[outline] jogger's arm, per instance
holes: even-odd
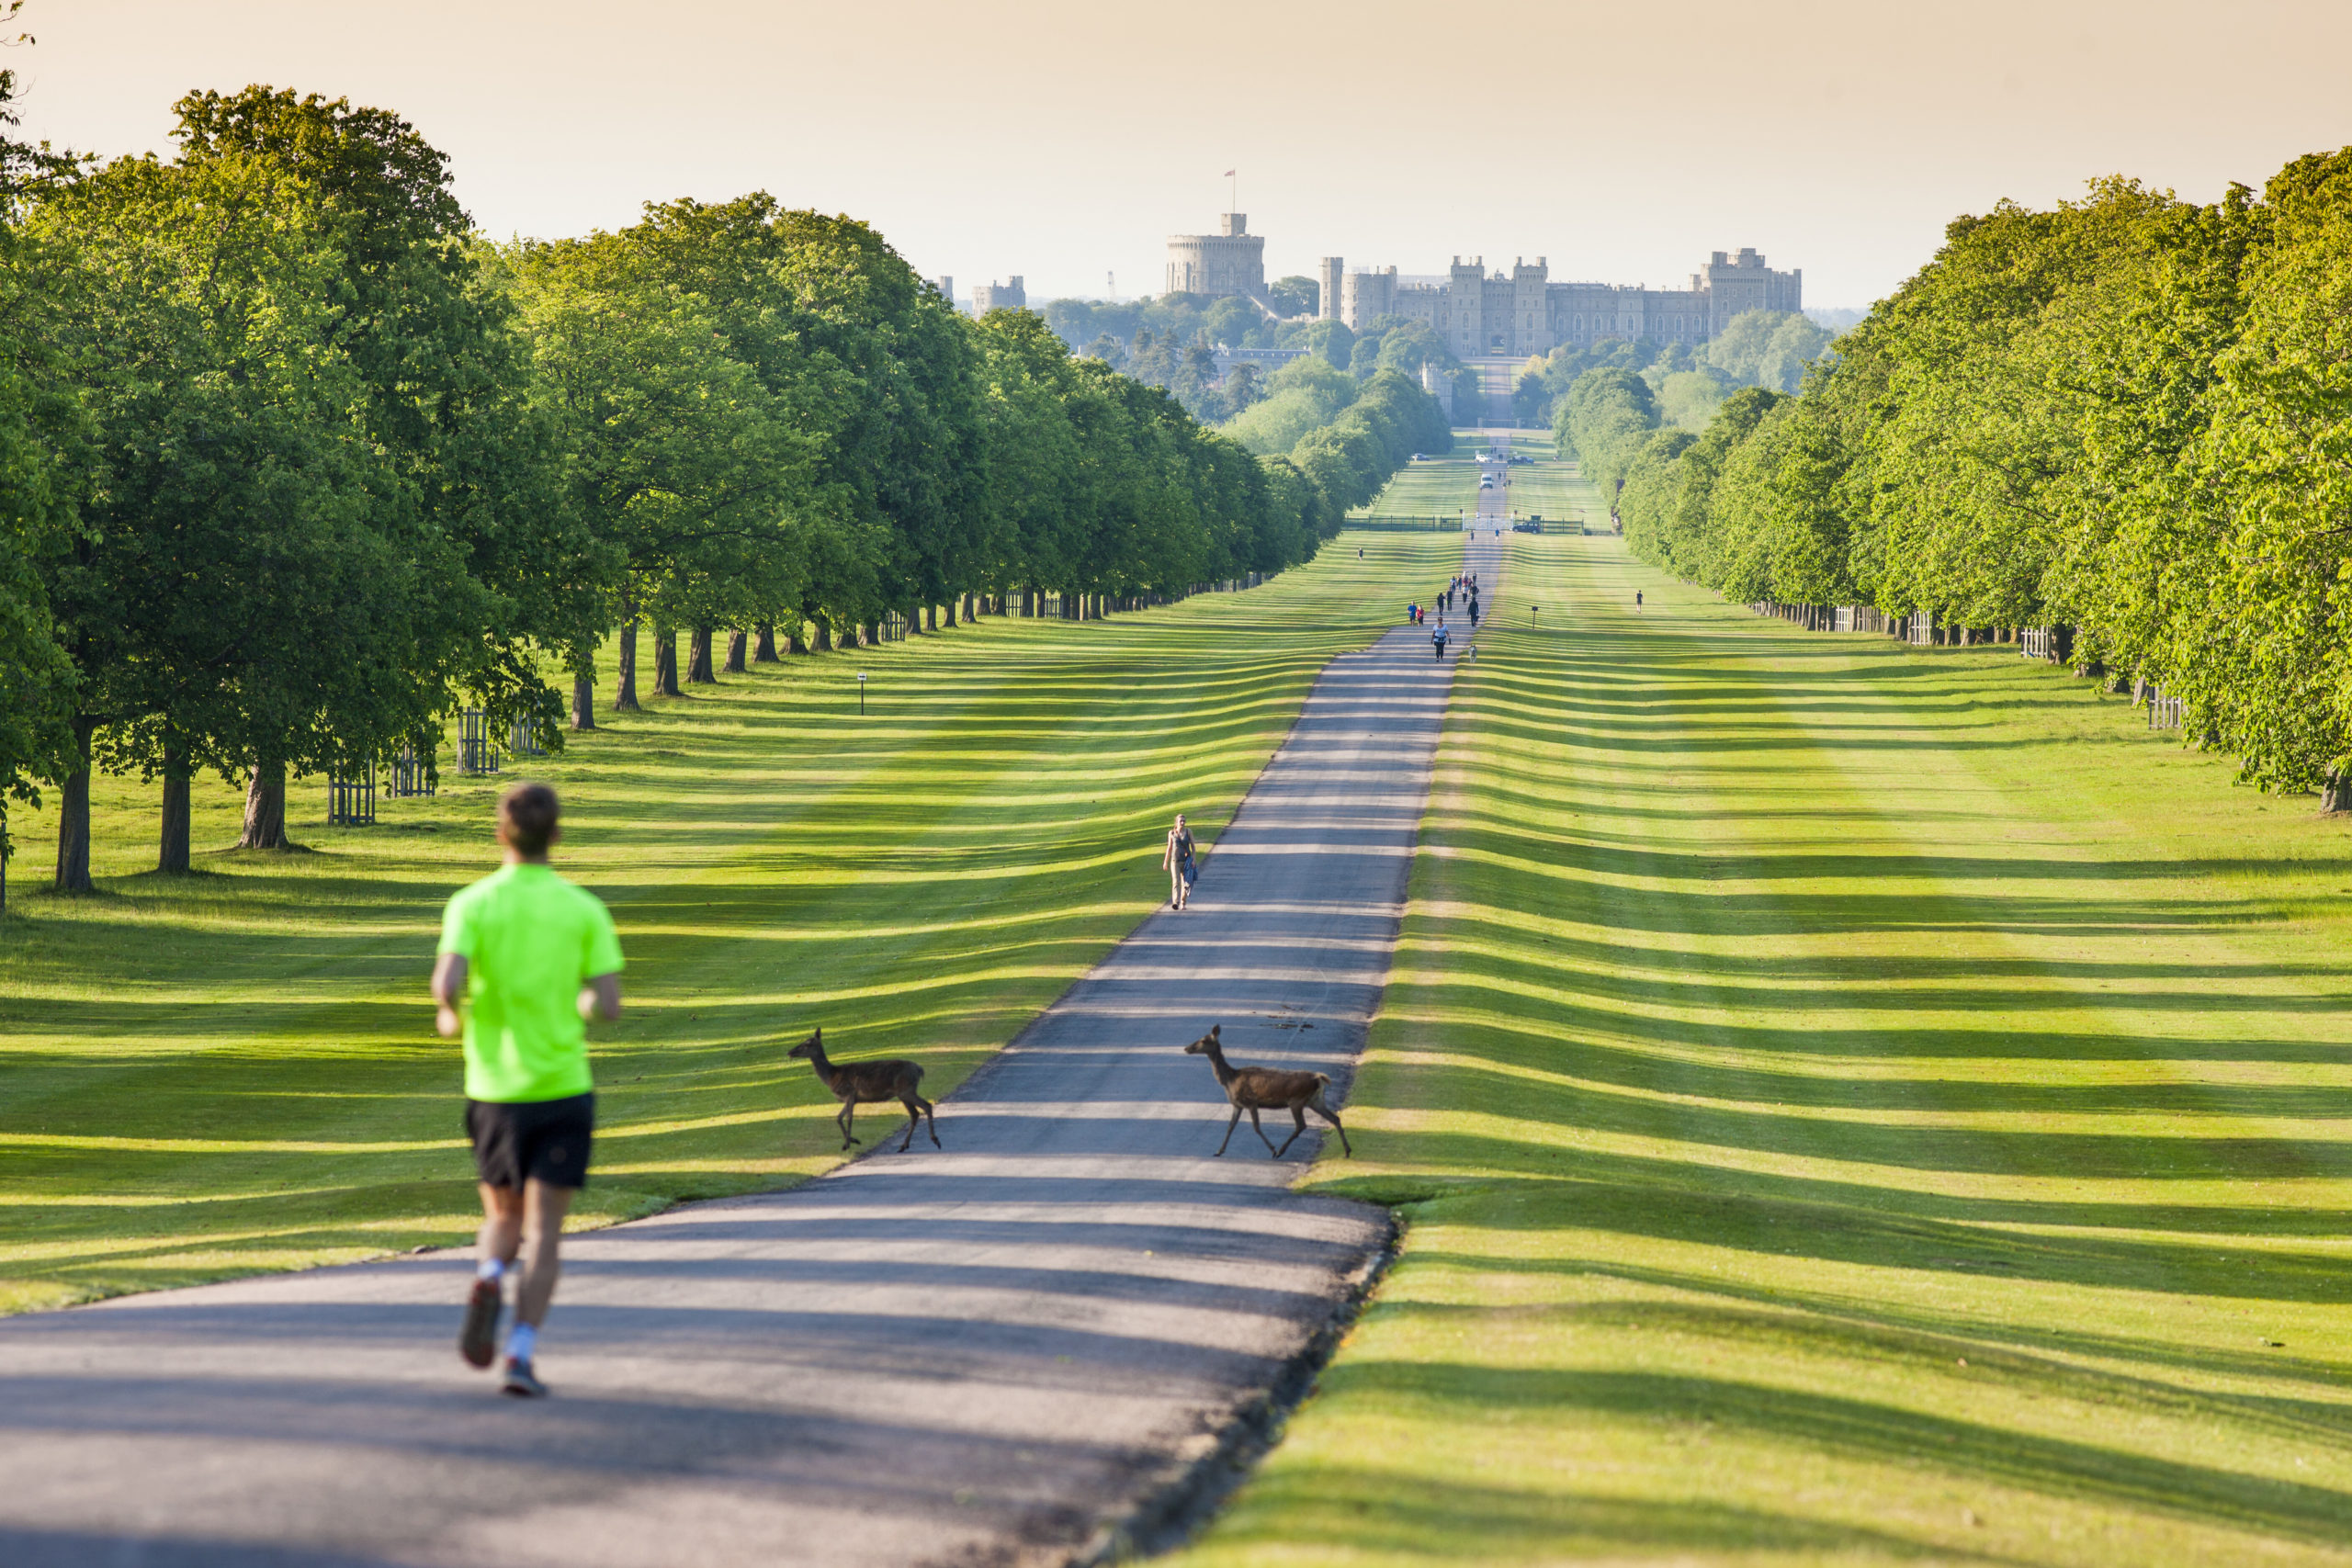
[[[462,1021],[457,1010],[458,999],[464,993],[468,974],[468,960],[459,953],[443,953],[438,957],[431,984],[432,994],[437,1005],[436,1030],[443,1038],[453,1038],[461,1032]]]
[[[590,977],[580,992],[576,1001],[582,1020],[599,1018],[608,1021],[617,1020],[621,1013],[620,975],[616,972]]]

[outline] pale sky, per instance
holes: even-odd
[[[1718,250],[1753,244],[1777,267],[1802,266],[1810,306],[1867,306],[1924,263],[1950,218],[2008,198],[2046,206],[2109,172],[2211,200],[2233,179],[2257,186],[2289,157],[2352,143],[2352,0],[1984,0],[1967,6],[1810,0],[1634,6],[1573,0],[1488,0],[1477,6],[1210,0],[1178,7],[1008,0],[843,5],[519,0],[31,0],[20,18],[40,41],[6,58],[22,74],[27,132],[105,154],[168,148],[171,100],[192,87],[289,86],[397,110],[452,157],[458,194],[490,233],[556,236],[630,222],[644,200],[767,189],[787,205],[846,212],[873,222],[922,273],[973,282],[1023,274],[1034,303],[1057,294],[1159,291],[1168,233],[1213,231],[1234,167],[1251,231],[1267,235],[1268,276],[1314,271],[1318,256],[1439,272],[1454,254],[1550,258],[1553,277],[1671,286]]]

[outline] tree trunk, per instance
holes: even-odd
[[[243,832],[236,847],[243,849],[289,849],[285,824],[285,770],[282,761],[255,765],[250,776]]]
[[[908,607],[906,614],[907,634],[910,638],[921,635],[925,631],[922,622],[925,607],[921,604],[912,604]]]
[[[951,595],[946,602],[944,618],[940,623],[949,629],[954,629],[957,624],[958,595]]]
[[[807,655],[811,649],[806,638],[807,622],[797,617],[788,623],[787,642],[787,652],[797,655]]]
[[[752,661],[764,663],[780,663],[775,642],[774,621],[762,621],[755,626],[756,640]]]
[[[864,645],[870,648],[878,646],[881,641],[879,620],[870,620],[864,625]]]
[[[164,761],[160,818],[158,872],[170,874],[186,873],[191,868],[191,780],[187,760],[176,748],[167,743]]]
[[[830,620],[822,615],[818,615],[813,621],[815,632],[813,648],[815,651],[821,652],[832,651],[833,648]]]
[[[2320,810],[2324,816],[2352,812],[2352,774],[2330,773],[2324,781]]]
[[[633,616],[623,626],[619,639],[616,696],[614,712],[639,712],[640,707],[637,693],[637,658],[639,636],[639,620]]]
[[[689,637],[689,659],[686,679],[689,683],[717,683],[714,664],[714,647],[715,628],[707,625],[699,625],[692,628]]]
[[[571,727],[575,731],[589,731],[596,728],[594,716],[594,674],[583,671],[574,674],[571,720]]]
[[[60,794],[59,839],[54,886],[58,892],[82,893],[95,891],[90,871],[91,834],[90,809],[90,744],[96,725],[77,717],[74,722],[77,767],[63,782]]]
[[[657,626],[654,630],[656,669],[655,675],[656,694],[671,697],[682,696],[678,679],[677,634],[674,628],[667,628]]]

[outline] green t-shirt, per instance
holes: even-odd
[[[593,1088],[577,996],[588,977],[620,972],[625,964],[611,917],[600,898],[558,876],[546,864],[511,864],[456,893],[447,906],[438,953],[461,955],[469,962],[469,1008],[463,1037],[466,1097],[495,1103],[541,1101],[586,1093]]]

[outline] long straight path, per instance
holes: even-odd
[[[57,1565],[662,1565],[1063,1562],[1207,1446],[1329,1322],[1387,1235],[1379,1210],[1288,1190],[1317,1139],[1275,1163],[1244,1124],[1226,1158],[1212,1158],[1227,1113],[1205,1064],[1180,1047],[1217,1023],[1235,1060],[1314,1066],[1345,1084],[1385,981],[1454,660],[1434,661],[1424,634],[1403,628],[1331,664],[1206,864],[1190,908],[1148,919],[939,1111],[944,1151],[884,1152],[790,1192],[688,1207],[566,1242],[566,1274],[540,1358],[555,1398],[509,1402],[458,1362],[452,1342],[471,1260],[458,1251],[136,1297],[0,1323],[0,1563]],[[1469,560],[1492,596],[1499,561],[1491,527],[1470,542]],[[864,1133],[876,1140],[896,1119],[868,1111]]]

